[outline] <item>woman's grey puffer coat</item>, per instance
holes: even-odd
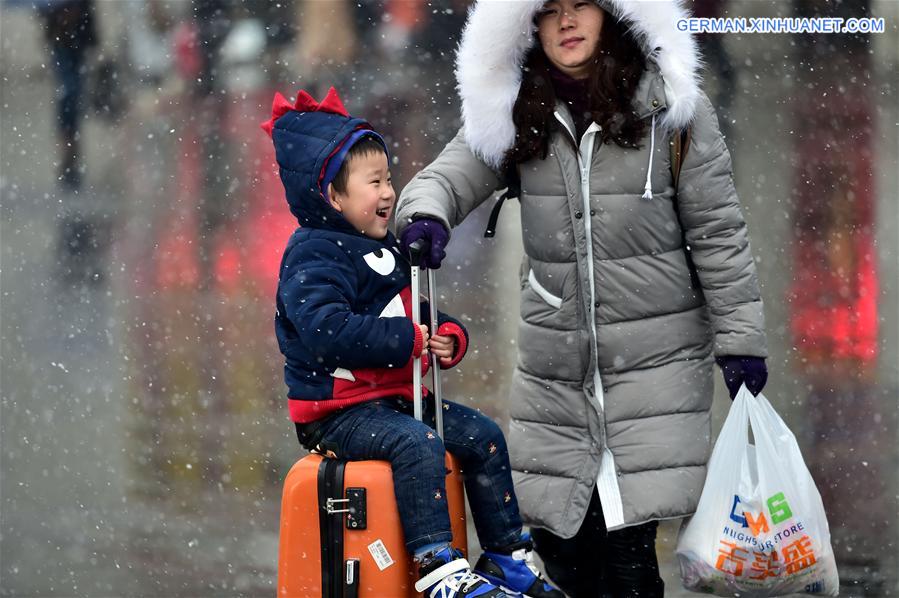
[[[710,410],[713,394],[713,355],[767,356],[762,303],[746,230],[733,183],[730,157],[718,129],[716,114],[697,83],[698,58],[692,38],[674,27],[678,16],[687,16],[677,3],[603,0],[601,6],[634,29],[647,53],[649,66],[632,103],[651,126],[639,150],[600,143],[595,123],[576,144],[567,107],[558,103],[548,157],[520,164],[522,232],[524,243],[518,361],[512,385],[509,441],[517,493],[525,522],[564,537],[572,537],[582,524],[593,489],[598,488],[608,529],[693,514],[703,485],[710,448]],[[396,216],[399,229],[416,217],[437,218],[450,229],[503,184],[495,171],[515,137],[511,113],[521,80],[520,64],[534,41],[532,19],[543,0],[511,2],[480,0],[470,14],[457,59],[457,75],[463,103],[464,128],[432,164],[419,173],[403,191]],[[669,144],[672,132],[690,125],[692,138],[679,183],[679,221],[674,207]],[[692,288],[680,223],[685,229],[702,288]]]

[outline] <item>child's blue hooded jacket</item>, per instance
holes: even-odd
[[[410,264],[390,231],[383,240],[372,239],[357,231],[327,200],[326,191],[351,145],[366,135],[382,140],[365,121],[348,116],[333,87],[320,105],[302,90],[294,106],[276,93],[272,119],[262,126],[272,137],[288,204],[301,225],[288,240],[280,268],[275,326],[280,349],[286,358],[285,371],[291,420],[300,423],[312,422],[348,405],[386,396],[412,397],[412,356],[420,354],[424,338],[411,320]],[[467,348],[467,333],[461,323],[440,313],[437,333],[456,337],[456,350],[450,368],[461,360]],[[422,360],[423,375],[428,366],[427,353]],[[423,319],[429,313],[427,304],[422,306]]]

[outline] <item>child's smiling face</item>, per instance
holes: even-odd
[[[349,158],[347,166],[349,171],[345,193],[338,192],[331,184],[328,190],[330,204],[339,212],[360,232],[373,239],[383,239],[388,231],[388,222],[397,197],[393,188],[386,154],[382,151],[378,152],[368,152]]]

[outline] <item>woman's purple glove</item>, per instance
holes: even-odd
[[[410,244],[420,240],[423,244],[422,253],[422,265],[429,269],[438,269],[442,261],[446,256],[445,248],[449,240],[449,233],[441,222],[428,218],[422,218],[413,221],[401,234],[401,246],[404,252],[408,253]]]
[[[748,356],[723,356],[716,358],[717,364],[721,367],[726,385],[733,401],[742,384],[746,384],[748,390],[754,395],[758,395],[765,386],[768,376],[768,371],[764,358]]]

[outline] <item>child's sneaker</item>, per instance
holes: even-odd
[[[488,551],[483,552],[475,567],[476,573],[503,590],[516,596],[521,595],[527,598],[564,598],[564,594],[546,581],[533,563],[533,546],[529,533],[523,533],[520,541],[500,552]]]
[[[507,594],[480,576],[472,572],[468,561],[462,557],[461,552],[450,547],[446,547],[422,562],[420,568],[420,579],[415,585],[415,591],[424,593],[427,598],[510,598]]]

